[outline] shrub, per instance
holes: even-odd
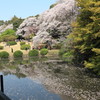
[[[38,56],[39,55],[39,51],[35,49],[28,52],[30,53],[28,55],[31,57]]]
[[[21,49],[24,50],[26,50],[30,49],[30,45],[28,44],[23,44],[25,45],[21,45]]]
[[[6,45],[14,45],[18,44],[14,41],[10,41],[6,43],[8,44]]]
[[[48,49],[44,49],[46,48],[42,49],[41,48],[40,53],[43,57],[44,56],[48,53]]]
[[[7,40],[9,40],[9,41],[15,41],[17,37],[13,35],[7,36],[6,38],[7,38]],[[8,37],[8,38],[7,37]]]
[[[13,55],[14,57],[15,58],[19,58],[23,56],[23,52],[19,50],[17,51],[15,51]]]
[[[16,39],[16,35],[14,30],[10,29],[7,29],[7,30],[3,32],[0,36],[0,39],[1,37],[2,41],[7,41],[5,42],[10,41],[14,41]]]
[[[61,56],[68,51],[65,50],[67,49],[65,48],[61,48],[59,51],[59,56]]]
[[[5,47],[2,46],[0,46],[0,50],[1,50]]]
[[[8,36],[12,35],[15,35],[15,31],[11,29],[9,29],[5,30],[1,35],[2,36],[10,35]]]
[[[20,41],[20,45],[25,45],[26,44],[23,40],[21,43]]]
[[[97,74],[100,75],[100,55],[99,54],[95,56],[93,56],[93,57],[88,60],[90,61],[85,61],[84,64],[86,68],[91,69]]]
[[[8,58],[9,57],[9,53],[5,51],[1,51],[3,52],[0,52],[0,58]]]
[[[64,53],[62,57],[64,61],[67,61],[68,63],[72,63],[73,59],[73,53],[71,52],[68,52]]]
[[[9,41],[15,41],[16,40],[16,36],[12,35],[3,35],[5,36],[0,36],[1,40],[6,42]]]

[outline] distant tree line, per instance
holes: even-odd
[[[15,16],[11,18],[13,19],[6,21],[0,20],[0,26],[4,24],[6,25],[11,24],[13,24],[13,30],[15,30],[16,32],[17,29],[23,21],[25,19],[19,18],[18,17],[14,15]]]

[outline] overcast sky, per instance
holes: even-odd
[[[9,20],[10,19],[15,15],[18,17],[25,18],[29,16],[33,16],[41,13],[48,9],[50,5],[56,2],[58,0],[0,0],[0,20]]]

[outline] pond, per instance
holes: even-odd
[[[90,73],[89,73],[83,68],[67,65],[67,64],[62,62],[61,60],[57,58],[58,59],[52,59],[38,60],[34,59],[28,60],[21,60],[23,59],[12,61],[0,61],[0,74],[3,74],[4,76],[4,90],[6,95],[13,100],[100,100],[100,78],[95,77],[95,76]]]

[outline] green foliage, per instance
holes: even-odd
[[[21,44],[19,45],[25,45],[27,43],[23,41],[19,43]]]
[[[56,2],[54,5],[53,3],[50,7],[50,9],[56,6],[57,4]]]
[[[6,42],[6,40],[9,41],[15,41],[17,37],[14,35],[6,35],[4,38]]]
[[[86,68],[93,69],[93,71],[97,73],[99,76],[100,74],[100,55],[93,57],[88,60],[90,61],[85,61],[84,65],[85,65]]]
[[[0,50],[1,50],[5,47],[2,46],[0,46]]]
[[[16,16],[15,16],[10,20],[6,21],[0,20],[0,26],[4,24],[6,25],[11,24],[13,24],[13,30],[15,30],[16,32],[17,29],[23,21],[24,19],[19,18]]]
[[[15,30],[16,32],[17,29],[23,21],[25,19],[18,18],[18,17],[14,15],[14,17],[12,17],[12,19],[5,22],[5,24],[9,25],[7,24],[13,24],[13,30]]]
[[[59,56],[62,56],[66,53],[73,52],[74,47],[73,38],[67,37],[67,39],[63,42],[64,46],[63,44],[59,52]]]
[[[89,0],[85,1],[81,0],[78,0],[79,3],[77,4],[82,7],[80,11],[81,12],[79,16],[78,17],[78,21],[77,19],[76,26],[74,28],[74,34],[73,32],[72,37],[74,37],[74,41],[75,45],[74,47],[75,51],[74,51],[76,55],[75,54],[75,58],[79,58],[79,57],[77,56],[81,56],[80,57],[79,61],[80,59],[80,62],[85,62],[83,61],[90,62],[91,62],[92,65],[95,61],[94,59],[99,58],[97,57],[98,53],[99,49],[100,51],[100,44],[99,46],[100,42],[100,18],[99,20],[100,16],[100,2],[96,0]],[[97,64],[93,66],[95,67],[93,68],[95,68]],[[97,48],[98,48],[98,50],[94,49]],[[85,66],[87,67],[86,63]],[[99,60],[98,64],[100,62]],[[95,52],[96,51],[98,52]]]
[[[11,29],[8,29],[2,33],[1,36],[10,35],[15,35],[15,31]]]
[[[29,44],[23,44],[25,45],[21,45],[21,50],[27,50],[31,48]]]
[[[59,52],[59,56],[61,56],[65,53],[67,52],[65,48],[61,48]]]
[[[64,61],[69,62],[67,63],[72,63],[74,58],[73,55],[73,53],[71,52],[67,52],[65,53],[64,53],[62,57]]]
[[[3,32],[0,36],[0,40],[3,41],[7,42],[8,41],[14,41],[16,39],[16,35],[14,30],[10,29],[7,29],[7,30]]]
[[[9,41],[8,40],[7,45],[15,45],[18,44],[14,41]]]
[[[15,41],[16,40],[16,36],[10,35],[6,35],[4,36],[0,36],[0,40],[3,41],[7,42],[8,41]]]
[[[32,57],[39,56],[39,51],[35,49],[34,50],[30,50],[28,55],[30,56],[28,57]]]
[[[57,43],[59,44],[55,44],[53,47],[53,49],[61,49],[62,43]]]
[[[1,51],[3,52],[0,52],[0,57],[1,59],[6,58],[10,57],[9,56],[9,53],[5,51]]]
[[[76,22],[72,24],[73,28],[73,30],[72,34],[71,34],[67,37],[67,41],[68,39],[72,39],[72,42],[69,46],[69,44],[66,40],[64,50],[60,51],[60,55],[61,53],[65,59],[67,55],[68,57],[68,53],[71,52],[73,52],[72,55],[73,56],[75,60],[74,60],[75,62],[74,63],[83,65],[88,68],[93,69],[93,71],[94,71],[100,75],[100,1],[98,0],[77,0],[78,4],[78,5],[80,8],[80,13],[77,18],[77,21]],[[65,53],[65,54],[63,53],[64,51]]]
[[[36,18],[40,17],[39,16],[39,14],[35,15]]]
[[[44,49],[46,48],[40,50],[40,54],[43,56],[47,55],[48,51],[48,49]]]
[[[15,57],[13,58],[18,58],[23,57],[23,52],[19,50],[17,51],[15,51],[13,55]]]
[[[23,21],[23,19],[15,17],[12,18],[13,22],[13,28],[16,32],[17,29]]]

